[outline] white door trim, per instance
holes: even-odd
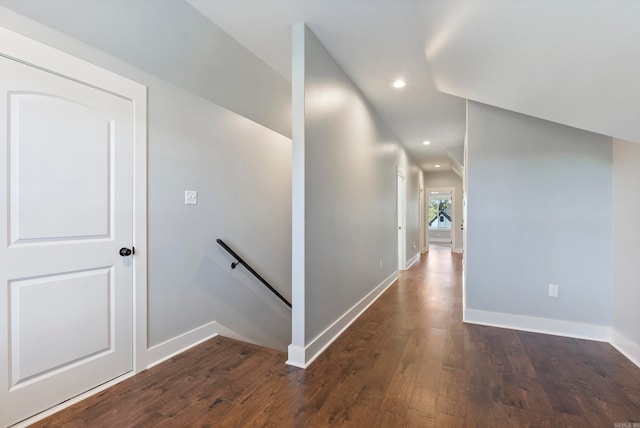
[[[134,316],[134,329],[133,333],[134,347],[134,372],[140,372],[146,368],[147,334],[147,88],[143,85],[51,47],[4,28],[0,26],[0,55],[61,76],[73,80],[107,91],[122,98],[132,101],[134,110],[134,187],[133,216],[134,226],[133,235],[135,254],[133,258]]]

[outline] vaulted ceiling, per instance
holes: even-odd
[[[640,2],[633,0],[414,0],[250,0],[238,1],[186,0],[286,78],[290,77],[290,25],[303,21],[307,23],[418,161],[428,171],[437,163],[447,167],[447,151],[464,143],[464,99],[469,99],[575,127],[640,143]],[[391,82],[399,77],[405,78],[409,85],[400,91],[390,87]],[[426,147],[420,143],[429,139],[432,144]]]
[[[0,0],[0,4],[107,52],[286,135],[290,135],[291,25],[305,21],[424,169],[433,171],[436,163],[449,168],[448,153],[463,145],[465,127],[465,98],[640,144],[640,0],[191,0]],[[402,77],[408,84],[401,91],[390,87],[393,80]]]
[[[291,26],[298,22],[306,22],[345,71],[360,89],[416,160],[425,170],[437,170],[434,165],[441,165],[441,169],[449,169],[448,150],[463,145],[465,126],[465,100],[439,92],[434,86],[423,48],[423,34],[415,2],[403,0],[306,0],[242,1],[232,2],[201,0],[186,0],[240,43],[254,53],[286,78],[291,79]],[[398,78],[406,79],[407,86],[399,91],[390,85]],[[432,143],[428,146],[421,144],[426,140]]]

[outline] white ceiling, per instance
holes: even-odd
[[[640,1],[628,0],[242,0],[232,2],[220,0],[186,0],[192,5],[283,76],[290,79],[291,25],[305,21],[369,100],[423,168],[431,171],[436,162],[448,168],[447,150],[463,144],[465,120],[464,99],[469,99],[618,138],[640,142]],[[396,77],[404,77],[409,84],[402,91],[395,90],[389,86]],[[433,142],[429,147],[421,144],[425,138]]]
[[[437,88],[444,92],[575,127],[640,143],[640,10],[640,0],[484,0],[480,1],[448,0],[444,2],[417,1],[423,35],[422,44]]]
[[[640,144],[640,0],[209,0],[0,0],[0,4],[81,40],[286,135],[290,132],[290,93],[291,25],[303,21],[307,23],[423,168],[428,171],[445,170],[450,166],[448,153],[463,144],[465,125],[465,98]],[[403,90],[392,89],[391,82],[401,76],[409,83]],[[427,147],[421,144],[426,138],[433,143]]]
[[[425,170],[449,170],[448,148],[463,146],[465,127],[465,100],[436,91],[432,85],[422,47],[422,34],[414,1],[400,0],[252,0],[236,1],[186,0],[240,43],[289,80],[291,72],[291,26],[299,22],[306,22],[345,71],[362,91],[385,121]],[[398,77],[406,78],[407,86],[401,90],[392,89],[391,84]],[[430,146],[421,145],[424,140],[432,141]],[[433,164],[440,164],[442,168],[434,169]]]

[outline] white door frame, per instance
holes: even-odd
[[[450,235],[451,233],[451,251],[455,250],[457,242],[456,241],[456,233],[455,235],[456,225],[455,221],[456,217],[456,211],[457,209],[455,199],[456,196],[455,191],[455,187],[435,187],[431,188],[426,188],[425,206],[426,208],[425,225],[427,233],[427,241],[426,245],[429,246],[428,205],[430,200],[429,195],[433,192],[451,192],[451,201],[452,199],[451,208],[451,216],[452,218]]]
[[[397,220],[396,224],[397,228],[397,238],[398,270],[406,270],[406,188],[406,172],[401,168],[397,168],[396,186],[397,198],[396,210],[397,214]]]
[[[132,244],[135,248],[135,255],[132,259],[133,266],[134,308],[133,320],[134,324],[133,331],[134,348],[133,362],[134,372],[140,372],[146,368],[147,334],[147,88],[143,85],[46,45],[4,28],[0,26],[0,55],[73,80],[94,86],[125,99],[132,101],[134,112],[134,163],[133,240]]]

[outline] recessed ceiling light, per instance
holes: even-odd
[[[436,168],[440,168],[442,166],[438,164],[437,164],[433,166]]]
[[[431,143],[430,141],[426,140],[421,144],[426,145],[430,145]]]
[[[393,82],[393,87],[396,88],[402,88],[406,86],[406,82],[404,80],[400,79],[397,80]]]

